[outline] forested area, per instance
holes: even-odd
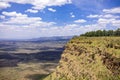
[[[87,32],[84,34],[79,35],[81,36],[94,37],[105,36],[120,36],[120,28],[116,29],[118,30],[100,30]]]

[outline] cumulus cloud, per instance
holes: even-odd
[[[95,14],[93,15],[91,14],[85,17],[90,18],[98,18],[98,22],[103,23],[108,23],[114,20],[116,21],[117,20],[120,18],[120,16],[116,14],[112,14],[115,13],[120,13],[120,7],[116,7],[116,8],[109,9],[105,9],[101,10],[104,12],[101,14]]]
[[[99,18],[98,21],[98,23],[105,24],[107,24],[113,21],[115,21],[115,19],[111,19]]]
[[[98,23],[101,24],[107,24],[105,25],[110,24],[112,26],[114,26],[118,28],[120,27],[120,20],[114,19],[110,19],[100,18],[99,20],[98,18]]]
[[[28,26],[31,27],[31,24],[32,26],[49,26],[55,24],[55,22],[44,22],[42,21],[42,18],[39,17],[28,17],[26,14],[16,13],[16,12],[2,12],[2,13],[4,16],[9,16],[10,17],[10,19],[8,19],[8,20],[1,23],[4,23],[4,24],[12,24],[15,25],[16,23],[17,25],[23,25],[23,26],[25,25],[25,26]],[[24,24],[24,25],[23,24]]]
[[[33,5],[32,9],[42,10],[43,9],[49,6],[62,6],[63,5],[72,3],[71,0],[2,0],[3,2],[8,3],[10,2],[22,4],[29,4]]]
[[[52,12],[56,12],[56,10],[52,8],[48,8],[48,10]]]
[[[119,16],[108,14],[101,16],[104,18],[120,18]]]
[[[26,39],[42,37],[55,36],[64,36],[79,35],[88,31],[97,30],[102,29],[100,30],[107,29],[107,25],[109,24],[113,27],[119,28],[120,22],[120,20],[116,19],[113,19],[99,18],[96,23],[92,24],[83,25],[79,24],[76,23],[82,23],[87,21],[83,19],[79,19],[75,21],[74,22],[74,23],[63,25],[65,26],[57,26],[55,22],[47,22],[41,21],[43,20],[39,17],[29,17],[25,14],[14,12],[3,12],[2,14],[3,16],[7,16],[11,18],[6,19],[5,21],[3,20],[0,24],[0,38],[5,39]]]
[[[118,8],[107,9],[103,9],[103,13],[101,14],[95,14],[93,15],[91,14],[85,17],[90,18],[92,18],[96,23],[97,24],[101,25],[105,27],[107,27],[103,29],[108,29],[109,26],[109,29],[115,29],[120,28],[120,19],[119,21],[120,16],[117,14],[115,13],[119,13],[119,8],[117,7]],[[96,26],[99,27],[101,26]],[[113,13],[114,13],[114,14],[113,15]],[[94,20],[94,18],[95,18],[95,19]]]
[[[107,13],[111,13],[114,14],[119,13],[120,15],[120,7],[115,7],[117,8],[107,9],[103,9],[103,12]]]
[[[38,13],[38,10],[30,9],[28,9],[24,12],[36,13]]]
[[[59,6],[67,4],[70,4],[72,2],[69,0],[51,0],[53,1],[49,0],[36,0],[33,2],[31,3],[35,6],[32,8],[37,9],[43,9],[47,6]]]
[[[65,26],[57,26],[55,22],[47,22],[43,21],[41,17],[29,17],[28,15],[20,13],[14,12],[16,11],[10,12],[3,11],[1,16],[0,14],[0,19],[3,19],[0,24],[0,38],[9,39],[22,39],[35,38],[39,37],[58,36],[64,36],[79,35],[88,31],[103,29],[107,29],[107,27],[109,24],[113,27],[120,28],[120,22],[119,18],[120,18],[118,15],[112,13],[119,13],[119,11],[116,11],[115,8],[111,9],[104,9],[102,14],[94,14],[96,15],[91,14],[85,17],[90,18],[96,18],[96,23],[92,24],[94,23],[88,24],[87,21],[89,20],[79,19],[72,22],[74,23],[63,25]],[[3,2],[9,5],[9,2],[11,2],[23,4],[30,4],[34,6],[30,9],[26,10],[26,12],[36,13],[40,10],[41,10],[47,7],[54,6],[60,6],[66,4],[70,4],[71,2],[71,0],[36,0],[3,0]],[[75,18],[76,17],[73,12],[67,14],[73,18]],[[48,8],[49,11],[55,12],[56,10],[52,8]],[[77,23],[85,23],[86,21],[86,24],[82,25]],[[1,8],[3,9],[4,8],[11,7],[9,6],[5,7]],[[76,1],[81,1],[79,0],[73,0]],[[84,2],[86,1],[82,0],[80,0]],[[80,6],[83,4],[81,3],[79,4],[81,4]],[[90,3],[89,4],[92,6]],[[94,1],[96,0],[92,0]],[[111,12],[109,11],[111,10]]]
[[[96,23],[97,24],[103,25],[107,27],[109,24],[109,27],[114,27],[114,29],[119,28],[120,28],[120,19],[119,21],[120,16],[110,13],[108,13],[104,11],[105,9],[103,10],[103,14],[97,15],[99,14],[93,15],[91,15],[91,14],[86,17],[89,18],[97,18]],[[115,11],[114,13],[116,13]],[[116,9],[116,8],[115,7],[115,9]],[[111,9],[111,11],[112,11],[112,10]]]
[[[1,1],[3,2],[0,1],[0,9],[3,9],[11,6],[9,3],[5,2]]]
[[[76,23],[83,23],[87,22],[87,21],[83,19],[80,19],[78,20],[73,21]]]
[[[38,37],[44,35],[40,33],[45,30],[42,29],[47,29],[51,26],[53,26],[57,23],[53,22],[46,22],[42,21],[42,18],[38,17],[29,17],[25,14],[14,12],[3,12],[3,14],[2,12],[3,16],[7,16],[10,17],[4,20],[0,23],[0,36],[1,36],[0,38],[5,38],[3,39],[11,38],[15,38],[13,39],[18,38],[20,39],[25,38],[23,39],[27,38],[31,38],[34,37],[32,38]],[[47,32],[46,34],[48,35]]]
[[[87,31],[100,29],[104,27],[103,26],[97,27],[98,26],[97,24],[89,25],[82,26],[78,24],[68,24],[64,26],[60,26],[54,25],[57,23],[53,22],[47,22],[41,21],[43,20],[39,17],[29,17],[25,14],[14,12],[2,12],[3,16],[6,16],[11,17],[6,20],[1,22],[0,25],[0,38],[5,39],[25,39],[34,38],[41,37],[45,36],[43,37],[54,36],[65,36],[78,35]]]
[[[28,16],[26,14],[16,13],[15,11],[11,12],[9,12],[3,11],[2,14],[6,16],[17,17],[19,16],[20,17]]]
[[[0,35],[2,35],[1,37],[5,39],[12,39],[10,38],[15,39],[13,38],[17,39],[15,38],[19,39],[23,39],[34,38],[41,37],[45,36],[43,37],[54,36],[67,36],[76,35],[80,35],[80,34],[85,32],[94,30],[105,29],[105,25],[95,24],[82,26],[78,24],[68,24],[64,26],[53,26],[53,25],[49,27],[40,27],[42,26],[38,27],[23,27],[15,25],[12,25],[12,26],[0,23],[1,24],[0,26],[1,30],[0,28],[0,33],[3,33],[1,34]]]

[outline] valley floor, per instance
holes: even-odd
[[[64,50],[64,46],[66,43],[66,41],[60,41],[42,42],[26,42],[22,41],[18,42],[10,41],[1,41],[0,44],[0,80],[39,80],[46,76],[55,70],[56,66],[57,66],[61,56],[62,51]]]

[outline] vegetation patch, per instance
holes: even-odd
[[[65,49],[62,55],[61,59],[59,63],[59,65],[54,72],[42,80],[120,80],[120,45],[120,37],[75,37],[69,41],[65,47]]]

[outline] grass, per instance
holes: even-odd
[[[61,59],[59,63],[59,65],[56,69],[56,71],[44,79],[42,80],[120,80],[120,37],[76,37],[72,39],[67,43],[66,48],[63,53]]]

